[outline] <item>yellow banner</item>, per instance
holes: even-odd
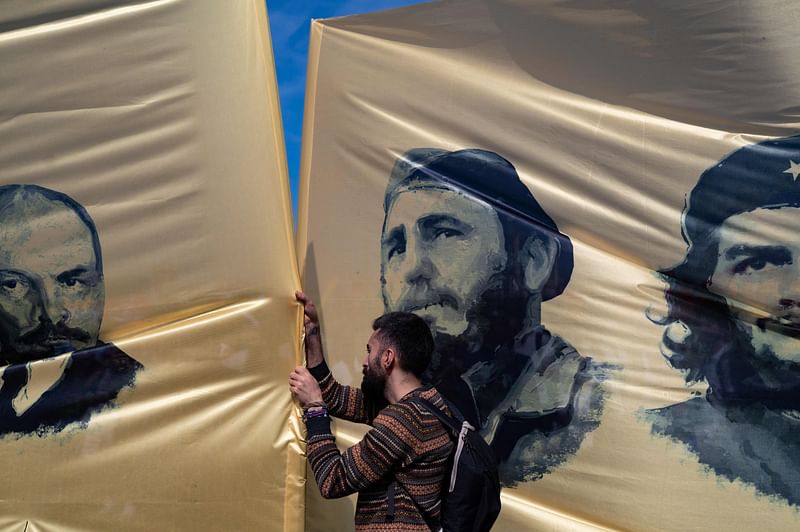
[[[161,0],[142,2],[71,1],[5,2],[0,12],[0,254],[0,462],[4,473],[0,497],[0,530],[301,530],[304,475],[286,377],[298,360],[298,313],[293,294],[298,285],[291,232],[291,212],[274,70],[264,2],[180,2]]]
[[[798,208],[800,204],[800,147],[797,103],[800,92],[800,34],[795,30],[797,9],[793,2],[595,2],[467,0],[422,5],[388,12],[314,22],[312,29],[297,250],[306,291],[319,303],[329,366],[340,382],[358,385],[371,320],[385,311],[412,310],[432,324],[438,355],[427,377],[475,419],[500,460],[504,507],[495,530],[788,530],[800,526],[800,389]],[[354,500],[323,501],[310,481],[306,530],[346,530],[352,527]],[[335,422],[339,445],[352,445],[365,432],[361,426]]]

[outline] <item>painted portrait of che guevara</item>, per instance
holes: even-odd
[[[682,371],[688,383],[704,381],[709,385],[704,395],[647,413],[653,432],[681,443],[715,474],[751,485],[763,494],[781,497],[793,504],[800,505],[800,313],[800,137],[794,136],[741,147],[706,170],[688,196],[683,216],[683,235],[689,249],[683,262],[661,272],[668,286],[666,291],[667,315],[658,321],[664,325],[662,352],[672,367]]]
[[[554,469],[577,451],[587,433],[598,426],[603,404],[602,380],[604,369],[576,351],[565,340],[547,330],[541,322],[541,304],[562,294],[574,269],[572,241],[562,233],[520,179],[512,163],[494,152],[477,149],[454,151],[422,148],[409,150],[395,162],[386,191],[381,242],[381,286],[385,311],[411,311],[425,319],[433,331],[437,349],[425,379],[436,386],[487,439],[499,460],[501,480],[506,485],[537,479]]]
[[[95,225],[84,207],[65,194],[35,185],[0,185],[0,435],[45,435],[58,432],[73,423],[85,426],[92,414],[113,404],[122,389],[132,385],[141,364],[113,345],[98,339],[103,312],[105,292],[101,248]]]

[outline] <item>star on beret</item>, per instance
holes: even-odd
[[[790,160],[790,167],[781,173],[787,173],[791,174],[794,181],[797,181],[797,179],[800,174],[800,164]]]

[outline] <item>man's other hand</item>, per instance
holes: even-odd
[[[302,291],[296,291],[295,294],[297,301],[303,305],[304,313],[304,322],[305,334],[307,335],[319,334],[319,318],[317,310],[312,300]]]
[[[324,361],[320,329],[319,316],[316,308],[312,300],[303,291],[296,291],[295,295],[298,302],[303,305],[304,314],[305,348],[307,366],[313,368],[320,364]]]
[[[289,377],[289,387],[293,397],[297,399],[301,406],[316,402],[322,402],[322,394],[319,385],[316,380],[305,367],[299,366],[292,371]]]

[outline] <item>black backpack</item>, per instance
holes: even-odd
[[[441,524],[443,532],[482,532],[489,531],[498,517],[501,507],[500,496],[501,488],[497,468],[497,464],[493,451],[477,431],[467,422],[456,408],[446,401],[447,406],[455,417],[450,417],[428,400],[413,396],[410,400],[423,407],[439,419],[455,443],[449,480],[446,476],[442,496],[442,517]]]

